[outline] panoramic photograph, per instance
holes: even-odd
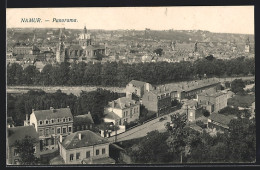
[[[255,61],[254,6],[163,6],[159,7],[100,7],[48,8],[6,8],[6,166],[13,166],[74,166],[105,165],[109,166],[132,165],[159,165],[213,164],[256,163],[255,82]]]

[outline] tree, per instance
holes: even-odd
[[[234,79],[236,80],[232,81],[231,86],[231,91],[235,93],[235,94],[240,93],[244,93],[244,89],[242,88],[245,88],[245,84],[242,79]]]
[[[34,147],[37,143],[37,141],[36,139],[31,137],[32,136],[25,136],[25,138],[20,140],[18,140],[16,141],[14,146],[17,148],[17,151],[19,155],[20,159],[20,163],[23,165],[33,165],[37,164],[38,160],[36,156],[35,158],[34,151],[35,153]]]
[[[160,56],[162,56],[163,52],[163,49],[159,48],[153,51],[153,52]]]
[[[209,117],[210,116],[210,112],[208,110],[204,109],[203,108],[202,112],[205,117]]]
[[[171,119],[173,126],[172,128],[167,128],[170,135],[168,142],[168,144],[170,147],[172,152],[180,156],[180,161],[182,164],[183,155],[186,145],[186,140],[188,135],[187,130],[185,127],[186,126],[187,116],[185,115],[180,115],[178,112],[177,114],[171,115]]]

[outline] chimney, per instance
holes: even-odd
[[[50,110],[54,110],[54,108],[52,107],[50,107]]]
[[[26,114],[26,123],[28,120],[28,114]]]
[[[89,110],[87,114],[91,115],[90,114],[90,112]]]
[[[166,86],[164,86],[164,91],[166,91]]]
[[[81,133],[78,133],[78,137],[80,141],[81,139]]]
[[[112,101],[112,107],[113,109],[115,105],[115,101]]]
[[[67,108],[70,108],[68,105]]]
[[[32,114],[34,111],[34,109],[32,109]]]
[[[62,135],[60,135],[60,143],[62,143],[63,139]]]

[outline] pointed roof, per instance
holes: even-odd
[[[144,86],[144,85],[146,82],[135,80],[130,81],[128,84],[131,84],[137,87],[141,87]]]
[[[90,113],[82,115],[79,115],[74,117],[73,122],[75,125],[85,123],[90,124],[94,124],[94,122]]]
[[[104,138],[93,132],[89,130],[85,130],[83,131],[79,131],[71,134],[67,136],[61,144],[66,149],[73,149],[78,148],[85,147],[102,144],[109,143],[109,141],[105,138]],[[79,140],[79,132],[81,135],[81,140]]]

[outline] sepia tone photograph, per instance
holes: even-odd
[[[6,8],[6,166],[51,166],[130,165],[162,165],[213,164],[256,163],[255,82],[255,43],[254,6],[162,6],[158,7],[80,7],[58,8]]]

